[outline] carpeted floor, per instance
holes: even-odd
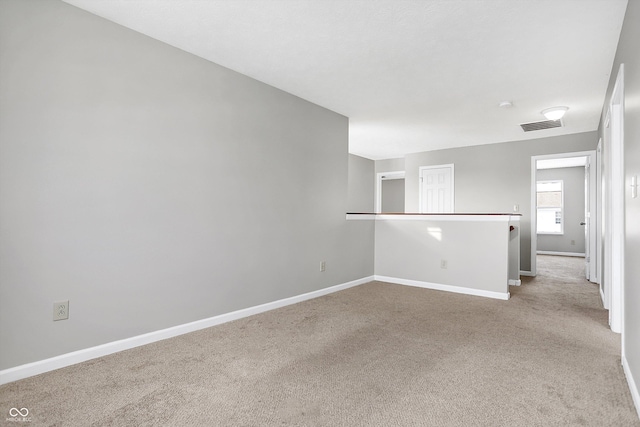
[[[376,282],[201,331],[101,358],[0,387],[0,411],[7,414],[10,407],[29,408],[32,425],[107,426],[269,426],[273,425],[348,426],[640,426],[620,364],[620,338],[607,328],[607,313],[601,306],[597,286],[581,278],[581,258],[539,257],[539,276],[524,279],[522,287],[511,287],[512,299],[503,301]]]

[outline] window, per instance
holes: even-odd
[[[537,181],[537,234],[563,234],[563,180],[557,180],[553,181]]]

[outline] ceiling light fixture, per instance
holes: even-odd
[[[552,107],[541,111],[542,114],[549,120],[560,120],[564,115],[569,108],[564,106],[558,106],[556,107]]]
[[[508,101],[504,101],[499,104],[499,107],[504,108],[511,108],[513,106],[512,102]]]

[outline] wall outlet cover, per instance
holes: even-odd
[[[68,319],[69,315],[69,300],[65,301],[55,302],[53,305],[53,320],[55,321]]]

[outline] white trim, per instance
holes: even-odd
[[[376,220],[381,220],[386,221],[390,220],[411,221],[436,221],[465,222],[501,222],[518,221],[520,216],[512,216],[508,214],[502,215],[472,215],[456,214],[450,215],[428,214],[421,214],[416,215],[412,214],[390,215],[381,214],[376,216]]]
[[[387,180],[404,179],[405,177],[405,171],[393,171],[389,172],[382,172],[377,174],[381,177],[381,180]]]
[[[521,215],[501,214],[451,214],[447,215],[431,214],[368,214],[346,213],[346,220],[382,220],[387,221],[391,220],[408,221],[440,221],[463,222],[519,222],[521,219]]]
[[[632,397],[638,417],[640,418],[640,393],[636,382],[632,374],[626,358],[622,355],[622,362],[623,368],[627,381]]]
[[[534,277],[535,277],[535,273],[534,275],[531,271],[527,271],[521,270],[520,273],[521,276]]]
[[[583,258],[587,255],[584,253],[562,252],[556,251],[539,251],[541,250],[537,251],[537,254],[542,255],[549,255],[562,256],[577,257],[581,257]]]
[[[606,309],[605,297],[604,292],[602,286],[599,286],[599,291],[601,298],[603,306]]]
[[[537,160],[544,160],[577,157],[589,157],[591,164],[595,164],[596,154],[594,149],[589,151],[573,152],[531,156],[531,187],[530,192],[531,196],[530,200],[531,206],[530,230],[531,234],[530,243],[531,270],[530,275],[535,277],[537,268],[537,263],[536,259],[537,251],[537,218],[536,211],[537,201],[536,197],[537,191]],[[591,176],[590,189],[595,204],[595,176]],[[590,218],[595,219],[597,215],[592,212]],[[595,234],[595,224],[593,221],[591,224]],[[591,257],[593,261],[596,257]]]
[[[521,280],[509,279],[508,281],[508,285],[511,286],[521,286]]]
[[[537,170],[552,169],[562,168],[577,167],[582,167],[586,166],[587,162],[587,156],[583,156],[579,157],[573,157],[558,159],[555,158],[551,159],[542,160],[538,161],[537,166]]]
[[[538,160],[559,159],[563,158],[584,157],[588,157],[595,154],[595,150],[587,150],[589,151],[570,152],[566,152],[553,154],[539,155],[532,156],[536,161]],[[535,162],[533,166],[536,166]]]
[[[510,296],[509,292],[505,293],[482,290],[457,286],[420,281],[375,275],[373,280],[397,284],[417,287],[463,294],[485,297],[504,300],[508,300]]]
[[[530,241],[530,264],[531,276],[535,277],[537,269],[537,262],[536,258],[537,252],[537,162],[538,156],[533,156],[531,157],[530,202],[530,234],[531,232]]]
[[[374,280],[374,276],[367,277],[322,289],[283,299],[259,305],[180,325],[112,342],[64,354],[54,357],[0,371],[0,385],[26,378],[100,357],[192,332],[279,308],[322,296],[366,283]]]
[[[376,207],[375,212],[379,214],[382,210],[382,181],[386,180],[403,179],[405,178],[405,171],[393,171],[389,172],[381,172],[376,174],[375,197],[376,195]]]
[[[600,286],[601,291],[603,290],[602,281],[602,264],[603,260],[602,251],[604,242],[602,238],[603,228],[603,208],[602,184],[603,180],[602,171],[602,137],[600,137],[597,147],[596,152],[596,209],[595,213],[596,217],[596,238],[595,253],[590,255],[596,259],[595,280]]]
[[[624,285],[625,281],[624,270],[625,255],[624,246],[625,200],[624,143],[624,64],[620,64],[616,80],[609,104],[609,110],[611,114],[608,169],[610,204],[605,215],[609,220],[605,235],[608,239],[610,252],[606,256],[610,259],[609,282],[605,282],[605,287],[610,290],[610,324],[611,330],[622,334],[622,355],[625,355],[624,317]]]
[[[594,150],[593,155],[587,158],[587,165],[585,165],[585,204],[586,216],[585,221],[588,226],[584,229],[586,242],[585,255],[587,265],[585,265],[585,272],[588,280],[593,283],[599,283],[598,270],[601,261],[598,255],[598,229],[597,224],[601,214],[598,212],[599,202],[598,195],[597,156],[598,158],[597,150]]]
[[[422,171],[430,169],[449,168],[451,171],[451,200],[450,209],[448,212],[455,213],[455,166],[452,162],[451,164],[434,165],[424,166],[420,166],[419,169],[418,180],[419,178],[419,203],[418,208],[419,212],[423,213],[422,200],[423,185],[422,178]]]
[[[377,219],[375,214],[346,214],[346,220],[373,220]]]

